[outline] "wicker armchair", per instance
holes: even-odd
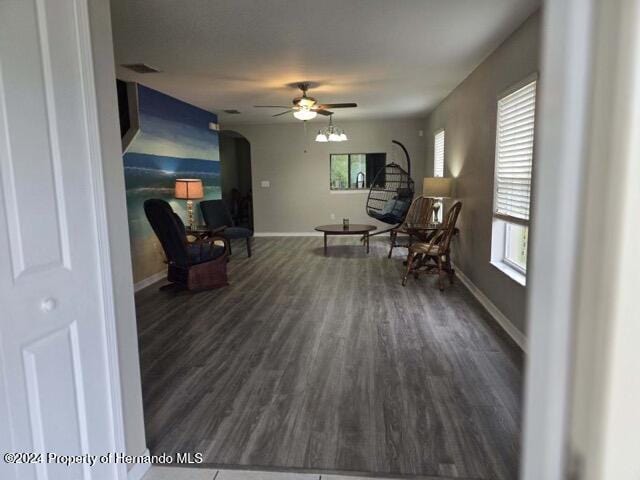
[[[390,249],[388,254],[388,258],[391,258],[394,247],[402,247],[407,248],[411,246],[413,240],[411,231],[408,229],[409,225],[424,225],[429,223],[431,219],[434,205],[434,199],[428,197],[420,196],[413,200],[403,223],[397,227],[392,229],[390,235]],[[408,244],[404,245],[397,244],[397,234],[405,234],[409,235],[409,239]]]
[[[407,261],[407,267],[401,284],[405,286],[409,275],[413,274],[416,279],[420,273],[436,273],[438,276],[438,285],[440,290],[444,291],[443,273],[448,274],[450,283],[453,283],[455,272],[451,265],[450,256],[450,246],[451,240],[456,231],[456,223],[462,206],[462,202],[457,202],[448,210],[445,220],[442,225],[432,237],[429,242],[417,242],[410,246]]]

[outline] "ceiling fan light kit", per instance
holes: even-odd
[[[293,99],[292,106],[274,105],[256,105],[255,108],[282,108],[286,111],[273,115],[274,117],[284,115],[292,111],[295,118],[304,121],[310,120],[314,118],[319,114],[329,116],[334,113],[329,109],[346,108],[353,108],[357,107],[357,103],[335,103],[321,104],[313,97],[307,95],[307,92],[310,87],[310,82],[302,82],[295,85],[302,91],[302,95]]]
[[[293,112],[294,117],[300,120],[307,121],[305,120],[310,120],[316,117],[317,116],[317,112],[309,109],[309,108],[302,107],[301,109]]]

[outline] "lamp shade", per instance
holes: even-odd
[[[423,181],[423,195],[427,197],[442,198],[448,198],[452,196],[453,178],[437,177],[426,177]]]
[[[175,185],[175,199],[183,199],[190,200],[203,198],[204,194],[202,181],[199,179],[177,179]]]
[[[325,143],[323,142],[328,142],[328,139],[327,137],[324,133],[320,132],[319,131],[315,139],[316,142],[320,142]]]
[[[316,117],[317,116],[317,112],[309,109],[309,108],[302,107],[300,110],[294,111],[293,116],[294,114],[294,117],[300,120],[310,120]]]

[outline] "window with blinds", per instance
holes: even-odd
[[[501,216],[525,222],[529,221],[530,197],[534,139],[536,88],[535,80],[498,100],[495,175],[495,185],[494,214]]]
[[[445,132],[446,131],[442,130],[435,134],[434,139],[434,177],[444,177],[444,154],[445,136]]]

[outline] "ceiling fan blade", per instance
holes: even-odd
[[[322,115],[329,116],[333,114],[333,112],[329,111],[330,110],[320,109],[316,110],[314,109],[315,112]]]
[[[295,111],[292,109],[288,109],[288,110],[271,116],[274,117],[275,117],[279,116],[284,115],[293,111]]]
[[[291,107],[291,106],[273,105],[254,105],[254,108],[281,108],[290,109]]]
[[[335,108],[353,108],[357,107],[357,103],[331,103],[327,104],[322,104],[317,107],[320,108],[324,108],[328,109]]]

